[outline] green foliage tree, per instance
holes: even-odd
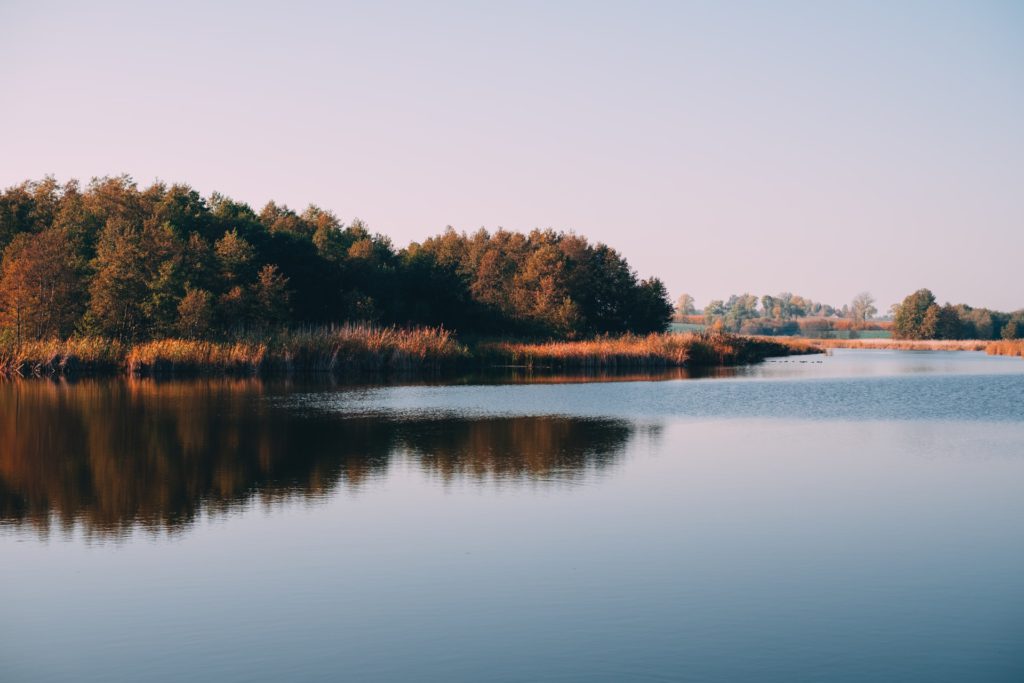
[[[272,264],[267,264],[260,269],[253,287],[254,316],[257,322],[263,326],[275,325],[287,322],[289,311],[290,293],[288,289],[288,278],[282,275],[277,266]]]
[[[926,339],[933,338],[938,320],[938,308],[935,303],[935,297],[929,289],[920,289],[906,297],[897,307],[894,313],[893,333],[895,337],[906,339]]]
[[[951,340],[960,338],[962,325],[957,309],[948,302],[938,310],[935,326],[934,338]]]
[[[246,281],[251,272],[251,265],[255,255],[255,251],[248,241],[241,237],[235,228],[225,233],[216,243],[214,249],[221,272],[226,281],[233,283]]]
[[[147,297],[149,285],[144,267],[146,255],[142,245],[141,235],[138,229],[121,219],[112,219],[105,225],[98,241],[96,258],[93,264],[95,273],[89,288],[89,305],[86,325],[89,330],[123,339],[134,339],[142,335],[145,329],[146,317],[143,303]]]

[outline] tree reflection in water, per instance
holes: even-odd
[[[619,456],[636,429],[629,421],[542,416],[470,419],[451,416],[412,418],[384,414],[351,416],[298,411],[272,399],[287,394],[288,387],[252,379],[161,382],[145,380],[91,380],[72,383],[35,380],[0,383],[0,523],[29,527],[44,535],[54,526],[69,531],[78,526],[90,535],[119,536],[137,527],[173,532],[184,529],[202,513],[217,514],[252,503],[273,504],[298,497],[315,498],[330,494],[341,486],[357,488],[369,480],[385,476],[392,458],[408,457],[429,474],[447,479],[522,481],[571,481],[591,469],[605,468]]]

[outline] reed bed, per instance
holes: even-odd
[[[457,341],[451,332],[442,328],[404,328],[363,325],[344,325],[335,327],[315,328],[277,333],[267,338],[225,343],[191,341],[174,339],[152,342],[133,348],[128,357],[127,370],[134,375],[190,374],[201,373],[230,374],[258,374],[264,371],[314,373],[409,371],[438,369],[468,357],[468,350]]]
[[[617,368],[638,369],[674,367],[708,367],[756,362],[767,357],[822,352],[819,348],[803,340],[788,340],[748,337],[712,332],[679,334],[653,334],[645,336],[626,335],[615,337],[603,337],[592,340],[542,343],[496,342],[481,345],[480,351],[493,359],[530,368],[613,369]]]
[[[504,341],[479,343],[467,348],[451,332],[442,328],[404,328],[348,325],[336,327],[306,329],[231,341],[205,341],[182,339],[153,340],[130,347],[108,339],[84,338],[61,341],[28,342],[0,352],[0,375],[62,375],[80,371],[124,372],[137,377],[206,374],[248,376],[270,373],[356,374],[378,372],[423,372],[465,367],[510,366],[580,370],[646,370],[683,367],[702,368],[756,362],[766,357],[821,352],[820,348],[805,340],[748,337],[714,332],[607,337],[585,341],[532,343]]]
[[[125,360],[126,369],[130,375],[162,375],[210,373],[221,374],[258,374],[267,356],[267,345],[263,343],[249,342],[224,343],[181,339],[165,339],[140,344],[131,348]]]
[[[470,357],[468,349],[458,341],[452,332],[443,328],[417,328],[377,327],[365,325],[345,325],[339,327],[290,332],[276,339],[269,363],[273,366],[286,371],[329,373],[341,371],[397,371],[436,370],[464,361]]]
[[[978,351],[984,351],[997,342],[982,340],[908,340],[872,338],[864,339],[818,339],[808,340],[816,345],[826,348],[879,349],[906,350]]]
[[[1024,358],[1024,340],[1019,339],[1017,340],[1007,340],[993,341],[988,344],[986,351],[989,355],[997,355],[1014,356]]]
[[[0,376],[50,376],[76,373],[80,374],[107,373],[117,371],[123,364],[126,352],[125,346],[116,340],[94,337],[55,340],[27,341],[0,348]]]

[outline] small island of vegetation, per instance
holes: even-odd
[[[357,219],[345,224],[330,212],[311,205],[301,213],[271,202],[259,211],[217,193],[205,198],[189,186],[156,184],[141,189],[127,176],[61,184],[51,178],[7,188],[0,196],[0,370],[9,374],[60,374],[72,372],[231,372],[437,369],[466,363],[517,364],[529,367],[651,367],[735,364],[780,354],[814,351],[808,344],[739,338],[716,331],[681,336],[664,334],[674,310],[664,285],[658,278],[641,279],[617,250],[572,233],[549,230],[460,233],[452,229],[400,249]]]

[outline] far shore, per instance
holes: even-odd
[[[1024,340],[923,340],[868,338],[861,339],[806,339],[809,343],[822,348],[875,349],[950,351],[984,351],[991,355],[1000,355],[1024,357]]]

